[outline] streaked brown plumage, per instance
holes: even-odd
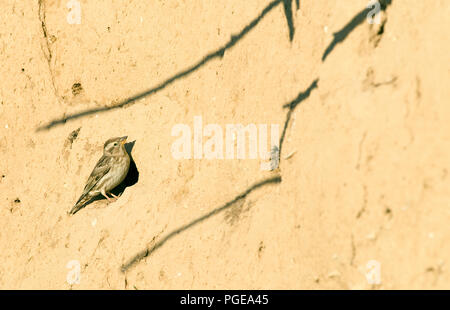
[[[85,186],[82,194],[74,206],[69,213],[69,214],[73,215],[86,205],[86,203],[96,196],[100,194],[107,198],[110,201],[114,200],[106,195],[110,193],[116,200],[118,197],[109,192],[122,182],[127,175],[130,163],[130,158],[124,147],[127,137],[110,138],[105,142],[103,155],[97,163],[90,175]]]

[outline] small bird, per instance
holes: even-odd
[[[69,213],[69,214],[73,215],[86,205],[86,203],[99,194],[103,195],[109,202],[114,201],[119,197],[109,192],[124,180],[128,172],[130,164],[130,158],[124,146],[126,142],[127,136],[108,139],[104,144],[104,148],[103,155],[97,163],[90,175],[85,186],[82,194],[74,206]],[[107,193],[111,194],[112,198],[108,197]]]

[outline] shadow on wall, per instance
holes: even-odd
[[[164,89],[179,79],[187,76],[199,69],[206,64],[216,58],[222,59],[224,52],[233,47],[248,33],[259,24],[260,21],[271,11],[280,4],[283,3],[289,30],[289,35],[291,42],[293,38],[295,30],[292,18],[292,0],[274,0],[263,9],[259,16],[254,19],[237,34],[231,36],[231,39],[223,46],[214,51],[209,53],[195,64],[176,74],[157,85],[147,90],[133,96],[123,101],[113,105],[90,109],[54,120],[46,125],[38,127],[36,131],[48,130],[57,125],[63,124],[70,120],[71,120],[97,113],[105,112],[111,110],[121,108],[136,102],[138,100],[156,93]],[[299,0],[295,0],[297,9],[298,10],[300,5]]]
[[[38,131],[48,129],[71,120],[92,114],[120,108],[133,103],[137,100],[156,93],[162,90],[179,79],[187,76],[199,69],[207,63],[216,58],[221,59],[224,55],[225,51],[233,47],[263,19],[269,12],[282,3],[283,5],[289,31],[289,40],[293,40],[295,30],[293,21],[292,6],[292,0],[274,0],[265,7],[258,17],[254,19],[236,35],[233,35],[227,43],[218,49],[209,53],[199,61],[193,65],[167,79],[161,83],[147,90],[114,105],[98,108],[90,109],[55,120],[44,126],[38,127]],[[174,230],[152,246],[146,248],[142,251],[136,254],[121,267],[121,271],[125,272],[133,266],[162,246],[172,238],[193,226],[231,207],[237,202],[242,200],[254,190],[269,184],[281,183],[281,176],[276,176],[259,182],[250,187],[232,200],[204,215]],[[333,40],[326,49],[322,57],[322,62],[326,59],[338,44],[342,43],[355,28],[363,23],[373,8],[366,8],[360,12],[338,32],[335,32]],[[314,89],[318,88],[318,83],[319,79],[315,79],[305,91],[300,92],[296,98],[289,103],[284,105],[283,108],[288,108],[283,130],[280,140],[280,146],[279,153],[281,157],[281,150],[287,129],[289,125],[292,113],[298,105],[309,97]],[[128,153],[131,159],[129,171],[124,181],[112,191],[113,194],[118,195],[122,194],[128,186],[132,186],[138,182],[139,174],[135,163],[131,155],[132,148],[134,147],[135,141],[125,144]],[[385,11],[392,2],[392,0],[379,0],[380,10]],[[105,199],[101,196],[95,198],[86,204],[86,205],[96,200]],[[296,0],[297,11],[300,6],[299,0]]]
[[[319,79],[315,79],[308,88],[304,91],[300,92],[298,96],[293,100],[289,103],[283,105],[283,108],[287,108],[289,109],[287,113],[286,118],[283,129],[280,139],[279,144],[279,163],[281,160],[281,153],[283,144],[288,126],[293,112],[298,105],[309,97],[314,89],[318,88],[318,85]]]
[[[171,232],[151,247],[148,247],[143,250],[135,255],[127,262],[121,266],[121,271],[125,272],[158,249],[164,245],[168,241],[177,235],[213,216],[231,207],[236,203],[241,200],[246,198],[251,192],[259,188],[269,184],[275,184],[281,182],[281,176],[276,176],[264,180],[251,186],[247,190],[242,193],[238,195],[232,200],[219,207],[204,215],[192,221],[191,222],[176,229]]]
[[[254,190],[268,184],[281,183],[281,176],[277,176],[272,178],[267,179],[255,184],[229,202],[222,206],[217,208],[201,217],[171,232],[151,247],[148,247],[135,255],[129,260],[121,266],[121,271],[125,272],[145,258],[161,247],[169,240],[193,226],[232,206],[237,202],[243,199]],[[344,41],[353,30],[364,21],[371,10],[366,8],[359,13],[341,30],[333,34],[334,38],[323,54],[322,61],[332,52],[336,45]],[[309,98],[311,94],[318,86],[319,79],[317,77],[310,85],[307,89],[299,93],[297,97],[287,104],[283,105],[283,108],[288,108],[283,130],[280,140],[279,149],[279,158],[281,162],[281,152],[286,132],[290,122],[291,116],[296,107],[303,101]],[[385,11],[388,6],[392,3],[392,0],[380,0],[380,10]],[[289,28],[291,29],[289,22],[293,16],[286,13]],[[271,10],[271,5],[279,4],[275,1],[270,4],[265,10]],[[290,39],[293,35],[293,31],[290,30]],[[258,18],[252,22],[256,25]],[[289,10],[290,4],[284,8]],[[265,15],[261,14],[259,18]],[[243,31],[241,35],[245,32]]]
[[[342,43],[353,30],[358,26],[364,22],[369,14],[374,8],[370,7],[366,8],[360,12],[348,23],[339,31],[333,34],[334,38],[333,40],[326,49],[322,57],[322,62],[324,62],[328,56],[334,49],[336,45]],[[392,0],[379,0],[380,10],[385,11],[388,6],[392,4]]]
[[[195,220],[179,228],[174,230],[162,239],[152,246],[148,247],[136,254],[127,262],[121,266],[121,271],[125,272],[132,267],[161,247],[169,240],[197,224],[233,206],[234,204],[243,199],[253,191],[258,188],[271,184],[281,183],[281,176],[277,175],[277,176],[266,179],[249,187],[242,193],[230,201]],[[296,98],[282,106],[289,109],[285,122],[283,131],[280,140],[279,156],[281,156],[281,151],[284,139],[292,113],[301,102],[309,98],[313,90],[317,89],[319,79],[315,79],[306,90],[300,92]]]
[[[121,266],[121,271],[125,272],[158,249],[164,245],[169,240],[197,224],[233,206],[234,204],[243,199],[256,189],[269,184],[274,184],[281,183],[281,176],[277,175],[277,176],[266,179],[249,187],[242,193],[238,195],[232,200],[204,215],[187,224],[176,229],[171,232],[162,239],[152,246],[148,247],[136,254],[134,256]],[[287,104],[283,105],[283,108],[289,108],[285,122],[283,131],[280,140],[279,156],[281,156],[281,151],[284,139],[290,120],[292,113],[301,102],[309,98],[313,90],[317,89],[319,79],[315,79],[306,90],[299,93],[297,97]]]
[[[293,21],[292,0],[274,0],[265,7],[258,17],[253,20],[236,35],[232,35],[231,39],[225,45],[203,57],[199,62],[176,74],[157,85],[145,91],[131,97],[118,103],[113,105],[90,109],[54,120],[45,125],[38,127],[36,131],[48,130],[57,125],[64,124],[68,121],[90,115],[124,107],[135,102],[140,99],[154,94],[162,90],[179,79],[189,75],[203,66],[215,58],[222,58],[226,50],[230,49],[248,33],[259,24],[259,23],[269,12],[282,3],[284,7],[284,11],[289,31],[289,37],[291,42],[294,36],[295,30]],[[323,54],[322,59],[323,63],[338,44],[342,43],[355,28],[363,23],[373,8],[365,8],[360,12],[348,23],[339,31],[333,34],[334,38]],[[390,4],[391,6],[393,0],[379,0],[380,10],[385,11]],[[299,0],[295,0],[297,11],[300,7]]]

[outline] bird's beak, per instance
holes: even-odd
[[[125,137],[121,137],[121,143],[124,144],[126,143],[127,137],[128,136],[123,136]]]

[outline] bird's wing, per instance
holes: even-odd
[[[84,189],[82,194],[72,209],[69,213],[73,215],[81,209],[84,205],[93,196],[90,193],[99,181],[110,171],[111,167],[111,162],[112,158],[103,155],[97,163],[95,167],[88,178],[87,183]]]
[[[86,194],[90,192],[95,186],[109,171],[111,167],[111,157],[108,157],[103,155],[97,163],[95,167],[91,173],[87,181],[85,188],[84,188],[82,197]]]

